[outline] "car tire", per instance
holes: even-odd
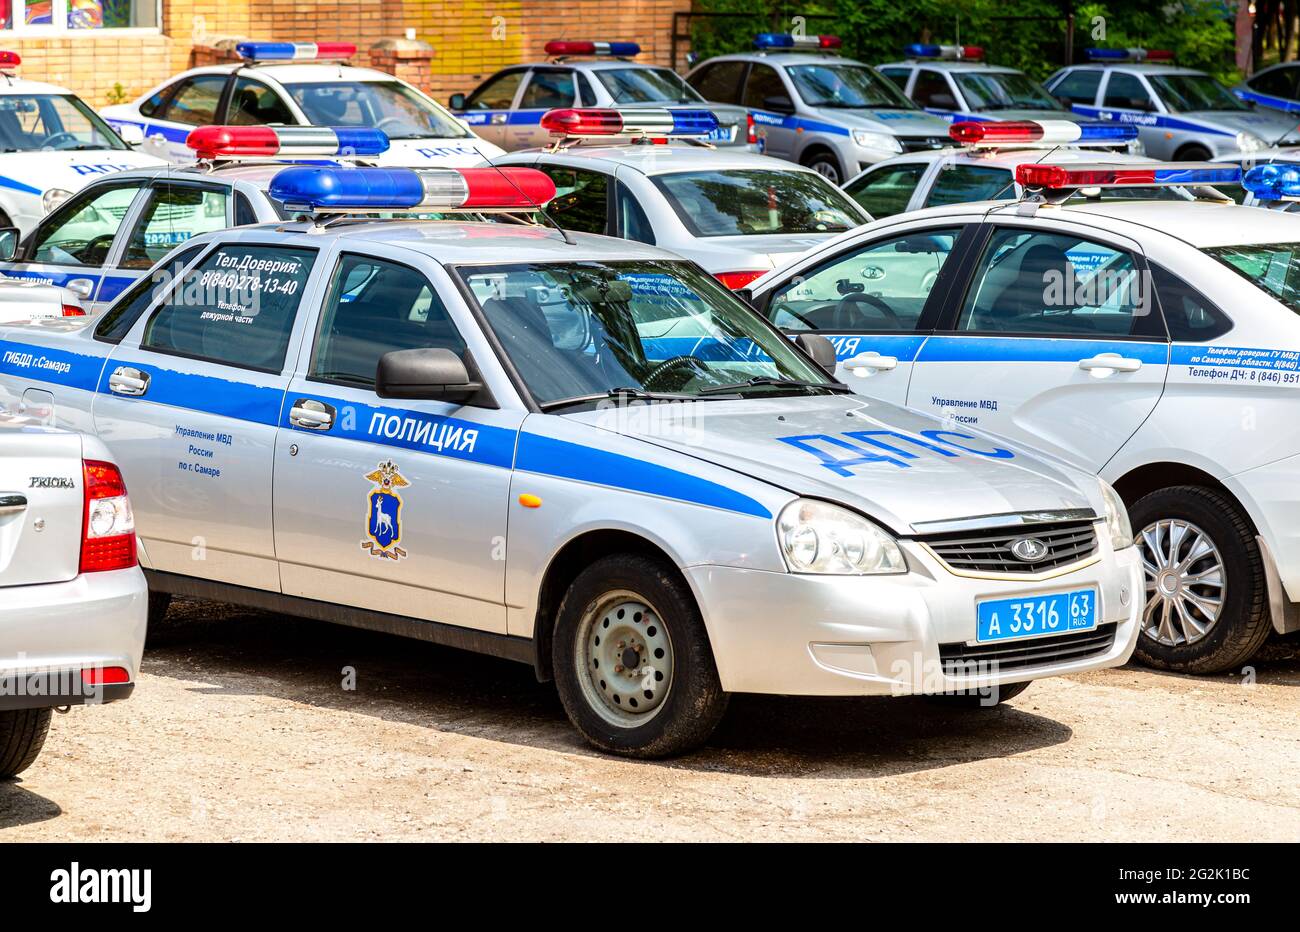
[[[1212,156],[1211,152],[1203,147],[1198,145],[1191,145],[1178,150],[1174,157],[1174,161],[1207,161],[1211,160]]]
[[[1140,662],[1156,669],[1199,674],[1219,673],[1241,665],[1257,652],[1272,631],[1263,556],[1250,522],[1236,502],[1222,492],[1199,486],[1180,486],[1155,491],[1141,498],[1128,510],[1143,559],[1146,591],[1152,594],[1140,618],[1140,630],[1135,655]],[[1217,603],[1217,615],[1209,615]]]
[[[590,744],[606,752],[635,758],[661,758],[686,752],[703,744],[715,730],[727,707],[729,695],[722,689],[704,623],[691,592],[672,567],[660,561],[636,554],[616,554],[599,559],[577,576],[560,603],[552,645],[552,659],[558,693],[570,721]]]
[[[49,709],[21,709],[0,712],[0,779],[12,778],[26,770],[37,758],[45,742],[53,711]]]
[[[829,151],[821,150],[804,157],[802,164],[816,171],[833,184],[839,186],[845,182],[844,173],[835,155]]]
[[[938,704],[956,708],[993,708],[1023,693],[1029,686],[1032,680],[996,686],[996,693],[979,689],[948,693],[930,694],[925,697]]]

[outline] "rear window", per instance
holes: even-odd
[[[652,181],[663,194],[687,229],[696,237],[841,232],[865,223],[867,219],[844,193],[813,172],[760,169],[686,172],[653,176]]]
[[[1300,243],[1286,243],[1216,247],[1206,248],[1204,252],[1223,263],[1258,288],[1296,312],[1300,314]]]

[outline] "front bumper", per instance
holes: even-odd
[[[1127,661],[1136,642],[1144,588],[1137,547],[1115,552],[1102,540],[1097,561],[1046,580],[1030,581],[956,576],[915,542],[902,542],[914,571],[898,576],[857,577],[802,575],[718,566],[691,566],[686,572],[702,609],[723,689],[733,692],[828,696],[903,695],[976,689],[1120,665]],[[1066,649],[1045,660],[1017,661],[978,663],[956,669],[943,663],[956,644],[976,645],[975,599],[1002,598],[1091,587],[1098,589],[1098,629],[1113,630],[1114,637],[1091,652],[1071,657]],[[1033,647],[1038,638],[998,643]]]
[[[67,582],[0,588],[0,709],[41,708],[111,701],[129,695],[138,676],[147,626],[148,589],[142,572],[137,568],[84,574]],[[121,666],[129,672],[129,683],[89,686],[82,682],[81,671]]]

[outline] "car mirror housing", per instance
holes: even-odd
[[[473,377],[465,361],[449,348],[424,348],[390,351],[379,358],[376,371],[375,392],[381,398],[416,400],[437,400],[460,404],[476,403],[476,406],[496,407],[482,383]]]

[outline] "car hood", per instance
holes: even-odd
[[[697,238],[691,241],[690,248],[683,253],[712,273],[730,271],[766,269],[774,268],[838,235],[838,233],[807,233],[801,234],[746,235]]]
[[[847,124],[859,128],[886,132],[900,136],[940,136],[947,138],[949,125],[947,120],[919,109],[863,108],[859,109],[815,108],[809,112],[814,119],[824,120],[830,123]]]
[[[1295,129],[1300,122],[1297,117],[1282,113],[1263,110],[1242,112],[1232,111],[1203,111],[1180,114],[1184,118],[1203,122],[1236,132],[1248,132],[1263,139],[1267,143],[1271,145],[1286,137],[1300,138]]]
[[[0,174],[7,179],[5,184],[7,188],[38,197],[48,190],[59,189],[75,192],[94,180],[120,171],[161,166],[167,164],[163,159],[131,149],[100,149],[83,151],[44,150],[40,151],[8,153],[0,155]]]
[[[643,405],[578,413],[568,417],[720,466],[799,495],[831,500],[860,511],[898,534],[911,534],[927,522],[993,515],[1086,508],[1103,515],[1098,482],[1083,472],[1004,441],[860,394]]]

